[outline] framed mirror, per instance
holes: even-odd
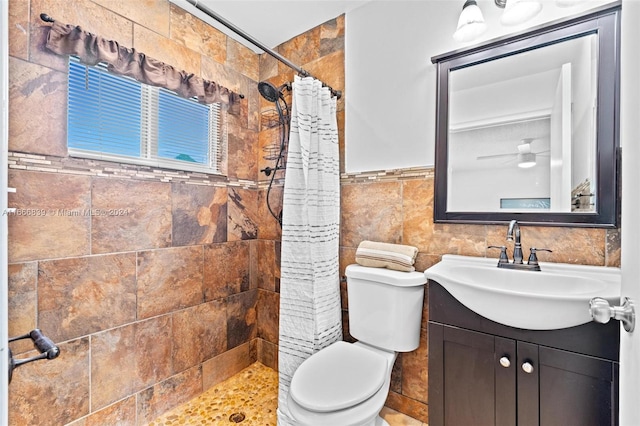
[[[619,211],[618,181],[619,151],[619,20],[620,7],[619,3],[561,22],[556,22],[518,34],[490,41],[482,45],[433,57],[438,76],[434,216],[435,222],[472,223],[501,223],[516,219],[522,223],[598,227],[617,227]]]

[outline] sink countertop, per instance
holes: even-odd
[[[602,297],[612,302],[619,302],[621,277],[619,268],[585,265],[578,265],[548,262],[540,262],[541,271],[516,270],[497,268],[497,258],[486,258],[444,254],[441,261],[424,272],[426,277],[439,283],[457,299],[466,306],[477,313],[496,322],[518,328],[538,330],[566,328],[590,322],[589,301],[594,297]]]

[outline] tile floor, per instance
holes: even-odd
[[[187,426],[220,425],[263,426],[275,426],[277,401],[278,381],[277,372],[257,362],[232,377],[211,388],[197,398],[166,413],[149,424],[149,426]],[[428,426],[426,424],[385,407],[382,412],[383,416],[391,426]]]

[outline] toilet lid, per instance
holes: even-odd
[[[306,409],[319,412],[334,411],[354,406],[374,395],[383,385],[387,371],[386,360],[380,355],[372,351],[359,346],[339,341],[318,352],[307,359],[299,366],[294,375],[290,387],[290,395],[294,401]]]

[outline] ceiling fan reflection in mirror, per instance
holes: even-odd
[[[544,154],[549,153],[549,150],[534,152],[532,150],[531,145],[534,140],[533,138],[526,138],[521,140],[521,143],[517,147],[517,152],[482,156],[478,156],[476,160],[484,160],[507,159],[506,163],[512,162],[516,159],[518,167],[523,168],[529,168],[534,167],[537,163],[537,156],[549,156]]]

